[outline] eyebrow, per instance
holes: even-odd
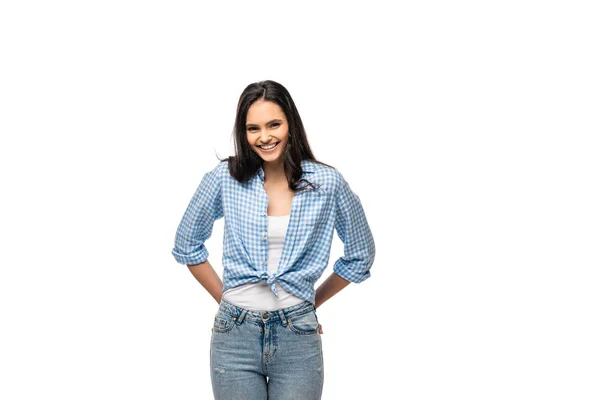
[[[266,123],[266,125],[269,125],[275,122],[277,122],[281,123],[283,121],[280,119],[276,119],[272,120]],[[246,124],[246,127],[255,126],[259,126],[256,124],[249,123],[251,124]]]

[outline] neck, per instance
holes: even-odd
[[[274,181],[287,180],[284,169],[283,160],[279,158],[279,160],[272,162],[263,162],[263,169],[265,177],[265,183],[267,179],[270,181]]]

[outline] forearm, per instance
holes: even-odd
[[[192,274],[197,280],[209,293],[218,303],[220,303],[222,294],[223,284],[220,278],[207,259],[204,263],[193,265],[188,265],[189,270]]]
[[[351,283],[347,280],[341,277],[334,272],[316,289],[315,296],[315,308],[317,308],[326,301]]]

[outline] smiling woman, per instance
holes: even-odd
[[[223,160],[203,177],[179,225],[172,253],[179,263],[187,264],[191,272],[220,305],[215,313],[210,352],[211,376],[215,399],[243,398],[264,399],[299,398],[309,400],[320,399],[323,387],[324,369],[321,337],[322,329],[315,309],[352,282],[359,283],[369,278],[375,255],[375,244],[360,201],[343,177],[335,168],[314,159],[299,113],[287,89],[274,81],[263,81],[246,86],[239,100],[234,131],[236,155]],[[225,220],[223,262],[223,284],[208,261],[208,252],[204,243],[211,235],[214,222],[223,216]],[[316,291],[314,285],[327,267],[334,230],[344,244],[344,255],[334,262],[333,272]]]
[[[280,106],[273,102],[262,100],[257,100],[248,109],[246,126],[247,134],[247,140],[257,154],[262,157],[265,162],[269,162],[279,159],[287,144],[289,127],[284,113]]]

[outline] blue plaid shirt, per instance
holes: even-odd
[[[302,177],[312,183],[322,185],[317,189],[309,188],[295,194],[292,199],[291,211],[277,272],[270,275],[267,271],[268,249],[267,212],[268,198],[264,186],[264,172],[261,167],[248,182],[240,183],[229,174],[227,162],[222,162],[204,175],[191,200],[176,231],[175,244],[172,253],[178,263],[192,265],[204,262],[209,256],[204,243],[212,234],[214,222],[224,216],[223,259],[223,291],[239,285],[265,280],[277,297],[276,281],[288,292],[314,304],[314,285],[328,265],[334,229],[344,245],[344,254],[335,261],[332,271],[349,282],[359,283],[370,277],[370,269],[375,259],[375,247],[374,240],[359,198],[351,189],[338,170],[304,159],[301,164],[303,171]]]

